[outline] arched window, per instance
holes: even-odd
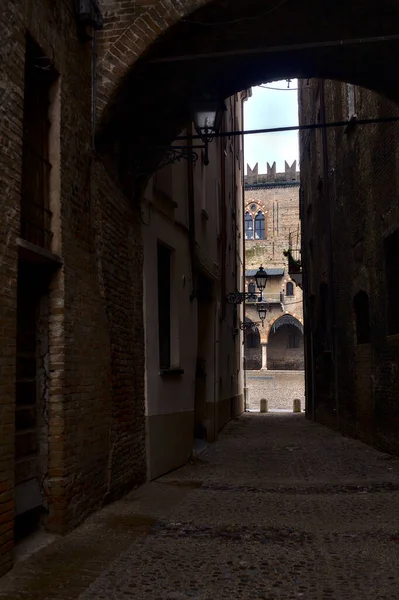
[[[356,321],[356,327],[357,343],[359,344],[366,343],[370,342],[370,332],[369,309],[369,299],[367,293],[363,291],[359,291],[354,298],[354,306]]]
[[[286,296],[293,296],[294,294],[294,286],[292,282],[287,282],[286,287]]]
[[[259,211],[255,218],[255,239],[265,239],[265,219],[264,215],[260,212]]]
[[[249,283],[248,288],[248,293],[252,294],[256,294],[256,288],[255,283]]]
[[[254,238],[253,223],[253,219],[250,213],[246,211],[245,218],[245,239],[249,240]]]

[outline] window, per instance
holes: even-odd
[[[391,335],[399,333],[399,312],[397,306],[399,295],[399,231],[397,230],[384,240],[385,273],[386,285],[387,309],[387,325],[388,335]]]
[[[294,286],[292,282],[287,282],[286,287],[286,296],[293,296],[294,294]]]
[[[253,225],[253,219],[251,215],[247,212],[245,215],[245,239],[250,240],[254,238]]]
[[[265,219],[264,215],[260,212],[259,211],[255,218],[255,239],[265,239]]]
[[[252,294],[256,294],[256,288],[255,283],[249,283],[248,288],[248,293]]]
[[[288,348],[292,349],[296,349],[300,347],[300,341],[298,333],[293,333],[289,335],[288,342]]]
[[[370,332],[369,309],[369,298],[366,292],[360,291],[354,298],[354,306],[356,321],[356,327],[357,343],[361,344],[370,342]]]
[[[31,38],[27,36],[25,67],[24,96],[23,145],[21,203],[21,236],[28,241],[46,249],[50,249],[52,235],[51,230],[50,193],[49,189],[51,166],[49,159],[49,136],[51,124],[49,119],[50,99],[51,89],[56,79],[57,75],[49,60]]]
[[[158,270],[158,321],[159,343],[159,361],[160,369],[170,369],[171,365],[171,254],[171,250],[161,244],[158,244],[158,262],[157,266]]]

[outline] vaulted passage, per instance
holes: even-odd
[[[399,325],[397,301],[399,290],[398,126],[399,78],[398,0],[362,0],[99,0],[15,0],[0,7],[0,204],[0,575],[11,569],[18,553],[13,544],[35,528],[63,536],[102,507],[136,488],[128,502],[112,506],[93,518],[91,526],[59,541],[0,584],[0,597],[66,596],[171,598],[309,598],[396,598],[399,572],[394,529],[399,479],[395,456],[399,454]],[[294,163],[286,166],[286,198],[276,190],[270,214],[260,198],[244,204],[243,174],[243,106],[256,83],[299,77],[300,143],[300,176]],[[239,416],[244,408],[243,343],[256,380],[268,379],[267,369],[303,369],[297,357],[304,346],[306,381],[306,417]],[[226,102],[220,134],[196,160],[162,164],[173,141],[188,151],[196,141],[192,105],[205,98]],[[270,268],[261,303],[273,307],[274,319],[264,321],[252,292],[257,273],[244,260],[245,238],[249,245],[260,242],[285,259]],[[293,189],[302,222],[289,232],[281,215],[283,203],[294,203]],[[99,6],[104,28],[96,32],[90,25],[90,12]],[[198,455],[230,421],[221,445]],[[271,229],[281,227],[289,246],[273,244]],[[371,117],[392,120],[362,128],[359,121]],[[233,301],[246,288],[249,296],[246,309]],[[258,169],[249,171],[252,188],[258,185]],[[117,568],[103,575],[111,560],[120,557]],[[326,129],[332,121],[345,121],[345,127]],[[264,178],[279,176],[274,164]],[[170,475],[137,491],[138,485]],[[339,435],[334,429],[371,445]]]
[[[112,147],[112,153],[116,152],[120,168],[127,167],[137,175],[150,174],[162,154],[155,148],[171,141],[187,123],[190,117],[191,103],[205,94],[225,98],[262,81],[292,77],[337,79],[365,86],[396,100],[398,87],[396,82],[398,37],[396,25],[399,14],[399,6],[392,0],[383,0],[377,15],[372,0],[360,3],[355,0],[340,2],[306,0],[300,4],[292,0],[274,1],[249,0],[244,3],[237,0],[187,0],[179,2],[153,2],[134,10],[127,2],[105,2],[104,8],[109,16],[104,32],[100,34],[100,68],[102,73],[99,84],[102,111],[98,140],[104,151]],[[112,17],[118,22],[118,35],[112,35]]]

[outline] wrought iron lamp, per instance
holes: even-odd
[[[75,5],[76,11],[80,24],[84,26],[90,26],[97,30],[101,29],[103,26],[103,20],[98,0],[75,0]]]
[[[240,329],[244,331],[251,330],[255,330],[257,326],[261,325],[262,324],[261,320],[260,322],[256,322],[248,320],[249,321],[240,322]]]
[[[227,302],[230,304],[240,304],[246,300],[256,300],[256,293],[252,292],[232,292],[227,295]],[[267,278],[267,273],[261,265],[260,267],[255,275],[256,286],[260,292],[260,297],[259,295],[258,301],[263,301],[262,293],[266,286]]]
[[[263,297],[259,303],[258,303],[256,307],[258,312],[258,314],[263,326],[267,311],[267,306],[266,302],[263,301]]]
[[[266,286],[267,278],[267,274],[262,265],[260,267],[256,274],[255,273],[255,278],[256,284],[260,292],[262,293]]]
[[[224,112],[226,109],[224,102],[215,99],[205,98],[194,103],[192,107],[192,116],[196,132],[203,143],[200,145],[188,145],[184,146],[178,145],[173,145],[163,150],[166,150],[164,157],[159,168],[170,164],[174,164],[184,159],[196,162],[199,156],[198,151],[203,149],[204,153],[204,166],[209,164],[208,148],[209,144],[220,129],[222,122]]]

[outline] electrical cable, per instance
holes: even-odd
[[[278,88],[262,85],[258,85],[260,86],[255,86],[257,87],[265,89],[269,89],[279,91],[296,91],[300,88]]]
[[[198,21],[187,19],[185,18],[181,19],[182,22],[192,24],[199,25],[207,27],[218,27],[226,25],[230,25],[248,21],[256,20],[265,16],[278,9],[285,4],[289,0],[282,0],[274,6],[263,12],[256,15],[252,15],[247,17],[243,17],[228,21],[214,23]]]

